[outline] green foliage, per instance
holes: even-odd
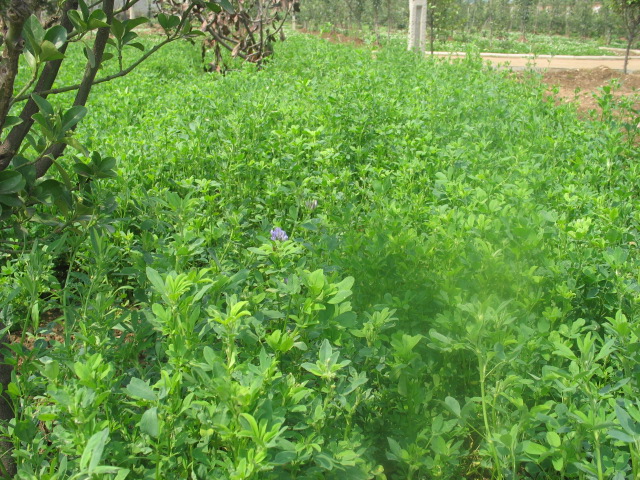
[[[3,429],[13,438],[20,479],[105,478],[299,479],[515,478],[620,478],[637,476],[640,468],[638,280],[637,150],[616,114],[587,122],[578,119],[570,106],[554,107],[534,78],[518,83],[472,56],[457,62],[422,61],[402,49],[357,50],[298,35],[278,48],[273,62],[260,71],[249,65],[222,78],[200,73],[196,52],[183,45],[167,45],[166,57],[151,58],[128,81],[98,86],[76,137],[103,153],[75,163],[83,200],[106,207],[88,223],[75,222],[64,234],[44,238],[27,252],[8,242],[0,283],[1,317],[24,340],[8,346],[19,368],[7,390],[19,415]],[[43,105],[40,112],[53,126],[75,116]],[[3,196],[25,186],[6,173],[0,179]],[[269,233],[278,225],[289,238]],[[36,236],[45,229],[36,225],[27,234]]]
[[[616,55],[612,52],[604,49],[601,41],[579,38],[573,38],[555,35],[529,34],[524,40],[520,33],[505,33],[496,38],[490,38],[485,31],[481,34],[461,33],[448,38],[441,38],[435,45],[435,51],[466,51],[470,49],[474,51],[497,53],[512,53],[542,55],[592,55],[597,56]]]

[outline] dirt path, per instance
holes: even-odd
[[[511,54],[481,53],[481,57],[485,60],[499,66],[507,66],[516,71],[527,68],[534,68],[538,70],[555,71],[592,69],[602,67],[617,71],[623,71],[624,57],[620,56],[591,56],[541,55],[535,56],[531,55]],[[628,71],[631,73],[636,72],[640,72],[640,56],[633,56],[629,58]],[[435,52],[434,55],[455,58],[463,57],[467,54],[458,52]]]
[[[558,100],[565,102],[577,102],[579,110],[584,113],[594,110],[598,110],[598,97],[602,95],[601,87],[608,85],[614,80],[617,86],[611,92],[617,100],[623,97],[631,99],[635,103],[635,108],[639,108],[638,102],[640,98],[640,73],[625,74],[605,67],[592,68],[594,69],[548,71],[542,72],[542,79],[550,87],[550,91],[554,91]],[[519,72],[513,75],[521,75]]]

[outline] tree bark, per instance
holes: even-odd
[[[22,38],[22,30],[25,22],[33,12],[31,4],[23,0],[12,0],[3,14],[3,21],[8,28],[5,37],[5,46],[0,59],[0,123],[4,124],[10,108],[14,85],[18,70],[19,57],[24,47],[24,42]],[[3,388],[0,397],[0,420],[4,423],[15,417],[11,401],[7,396],[7,387],[11,380],[12,366],[6,363],[4,354],[0,354],[0,384]],[[12,456],[13,446],[12,439],[3,436],[0,440],[0,458],[6,478],[12,478],[17,472],[16,463]],[[1,339],[0,344],[7,343],[6,335]],[[0,321],[0,329],[4,330],[5,325]]]
[[[629,36],[625,53],[624,65],[623,69],[623,73],[626,74],[628,73],[628,64],[631,47],[633,42],[633,38]]]
[[[24,41],[22,37],[22,31],[24,23],[28,19],[32,12],[32,7],[29,2],[22,0],[12,0],[3,14],[3,21],[8,28],[4,41],[4,47],[0,61],[0,125],[4,124],[10,108],[14,85],[18,70],[18,61],[24,47]]]

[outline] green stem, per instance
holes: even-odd
[[[15,98],[23,96],[30,88],[36,81],[38,78],[39,70],[39,66],[38,66],[33,74],[33,75],[26,85],[22,88],[18,94],[11,100],[10,105],[12,106],[15,102]]]
[[[601,448],[599,438],[599,433],[594,431],[596,463],[597,465],[598,480],[604,480],[602,464]]]
[[[479,375],[481,394],[481,398],[484,424],[485,428],[485,438],[489,447],[490,452],[493,459],[495,469],[498,470],[500,463],[495,446],[493,442],[491,429],[489,425],[485,386],[486,374],[486,362],[481,357],[478,352]],[[501,476],[498,471],[498,476]]]
[[[65,333],[64,331],[65,339],[65,347],[69,348],[70,344],[72,326],[71,321],[69,314],[68,303],[68,294],[70,286],[70,281],[72,269],[75,262],[77,252],[77,248],[74,248],[70,261],[63,289],[63,296],[62,300],[63,306],[63,313],[65,325],[64,324]]]
[[[631,455],[632,466],[633,478],[640,478],[640,468],[638,454],[640,451],[640,441],[636,440],[634,445],[630,447]]]

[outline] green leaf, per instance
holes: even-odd
[[[54,413],[42,413],[37,416],[39,421],[46,422],[56,420],[58,417],[58,415]]]
[[[47,30],[44,36],[44,40],[46,40],[53,44],[58,50],[61,47],[66,43],[67,39],[67,30],[63,26],[59,25],[55,25]]]
[[[89,8],[84,0],[79,0],[79,5],[83,20],[87,20],[90,16]]]
[[[95,434],[89,439],[80,459],[80,465],[83,470],[87,470],[89,474],[93,473],[97,466],[98,466],[103,454],[104,448],[109,438],[109,429],[105,427],[105,429]]]
[[[239,419],[242,426],[245,430],[252,432],[255,441],[260,438],[260,430],[256,421],[254,417],[247,413],[241,413]]]
[[[101,159],[98,163],[98,171],[103,174],[109,173],[109,177],[113,172],[114,174],[113,170],[116,166],[116,159],[113,157],[106,157]],[[95,154],[92,158],[92,162],[95,162],[99,155],[96,158]]]
[[[309,273],[307,277],[307,284],[310,290],[315,294],[319,293],[322,289],[324,285],[325,281],[324,273],[322,269],[318,269],[313,272]]]
[[[89,153],[85,146],[81,144],[79,140],[76,138],[72,136],[67,136],[62,139],[62,141],[76,150],[85,156],[88,156]]]
[[[45,32],[37,17],[35,15],[31,15],[25,22],[23,27],[22,34],[26,41],[28,48],[37,55],[40,53],[40,45],[44,39]]]
[[[19,198],[17,194],[11,195],[4,195],[0,194],[0,204],[2,204],[10,207],[19,208],[23,206],[24,202]],[[36,305],[38,304],[33,304]]]
[[[114,480],[125,480],[130,472],[130,470],[128,469],[119,468],[118,470],[119,470]]]
[[[31,71],[35,73],[38,67],[38,62],[36,58],[32,53],[25,49],[23,52],[23,55]]]
[[[41,113],[37,113],[32,115],[32,119],[39,125],[42,133],[46,138],[48,140],[52,142],[58,140],[55,137],[54,127],[49,118]]]
[[[64,58],[64,54],[58,51],[54,44],[46,40],[41,43],[41,51],[39,55],[39,61],[45,62]]]
[[[365,373],[361,371],[356,377],[351,378],[349,384],[344,391],[340,391],[342,395],[347,395],[368,382],[368,378],[367,378]]]
[[[219,4],[227,13],[231,14],[235,13],[235,11],[232,5],[229,1],[230,0],[215,0],[215,3]]]
[[[338,304],[345,300],[347,298],[352,295],[352,292],[347,290],[339,290],[329,301],[328,299],[328,304]]]
[[[133,377],[130,382],[126,389],[127,393],[132,397],[139,398],[150,401],[156,401],[157,397],[156,393],[152,390],[148,383],[138,378]]]
[[[454,398],[449,396],[447,396],[444,401],[446,406],[450,409],[455,416],[459,418],[461,417],[461,410],[459,402]]]
[[[50,103],[45,99],[36,94],[32,94],[33,99],[38,106],[40,112],[48,116],[54,116],[54,110]]]
[[[449,448],[446,442],[443,437],[439,436],[435,436],[432,440],[431,446],[433,450],[436,454],[443,455],[449,455]]]
[[[127,43],[127,46],[135,48],[143,52],[144,52],[145,48],[143,44],[139,42],[134,42],[132,43]]]
[[[0,194],[5,195],[17,193],[21,191],[25,187],[26,183],[25,179],[19,172],[6,170],[0,172]]]
[[[626,433],[619,430],[612,429],[607,432],[609,436],[617,440],[627,443],[634,443],[635,440],[634,437]]]
[[[203,350],[203,355],[205,360],[209,366],[214,366],[218,364],[219,363],[219,359],[216,354],[214,350],[210,347],[209,346],[205,346]]]
[[[59,362],[55,360],[52,360],[44,365],[42,368],[42,372],[50,381],[54,381],[58,378],[59,372],[60,374]]]
[[[321,376],[323,375],[323,371],[315,364],[307,362],[300,364],[302,368],[317,376]]]
[[[324,339],[319,352],[319,361],[322,363],[327,363],[330,359],[332,355],[333,351],[330,343],[328,339]]]
[[[138,38],[138,35],[134,32],[126,32],[122,38],[122,41],[123,45],[129,45],[134,39]]]
[[[83,49],[83,52],[92,69],[95,67],[95,55],[93,51],[89,46],[85,45]]]
[[[349,291],[351,290],[353,286],[355,281],[354,277],[350,276],[347,277],[345,277],[342,281],[335,285],[335,288],[336,286],[338,290],[345,290]]]
[[[140,423],[140,428],[142,432],[147,434],[156,439],[159,435],[159,424],[157,411],[157,407],[150,408],[142,415]]]
[[[447,344],[447,345],[452,343],[453,341],[452,339],[446,336],[439,333],[436,330],[432,329],[429,332],[430,337],[442,343]]]
[[[162,295],[166,294],[166,288],[165,283],[162,278],[157,271],[150,267],[147,267],[146,270],[147,277],[157,292]]]
[[[109,27],[109,25],[106,21],[106,15],[102,9],[97,9],[92,12],[88,18],[88,25],[89,29],[104,28]]]
[[[317,454],[314,458],[315,461],[317,465],[326,470],[332,470],[334,467],[335,463],[332,458],[328,455],[322,452]]]
[[[402,461],[406,455],[406,452],[403,450],[398,442],[392,438],[388,437],[387,439],[389,444],[390,452],[387,453],[387,457],[392,460]]]
[[[76,124],[87,114],[87,109],[83,106],[73,106],[63,114],[62,119],[62,131],[65,132],[76,126]]]
[[[53,166],[58,172],[62,178],[64,182],[64,186],[66,190],[62,191],[62,195],[66,194],[72,190],[74,186],[73,185],[69,174],[66,170],[63,165],[58,162],[53,162]],[[70,196],[68,199],[68,205],[71,206],[72,201]]]
[[[207,8],[215,13],[218,13],[223,10],[222,9],[219,4],[218,4],[214,2],[206,2],[205,4]]]
[[[127,33],[128,32],[141,25],[149,22],[149,19],[145,17],[138,17],[133,19],[129,19],[124,22]]]
[[[77,32],[83,32],[87,29],[87,25],[82,19],[77,10],[72,10],[67,13],[69,19]]]
[[[22,123],[22,119],[20,117],[16,116],[7,116],[4,123],[2,127],[4,129],[10,128],[21,123]]]
[[[297,453],[294,451],[280,451],[270,463],[277,465],[282,465],[290,463],[294,461],[297,457]]]
[[[35,437],[37,433],[37,429],[33,422],[29,420],[22,421],[18,421],[14,428],[14,434],[22,441],[26,443],[31,443]]]
[[[564,460],[562,456],[558,455],[552,458],[552,463],[556,471],[562,471],[564,467]]]
[[[123,23],[119,21],[120,20],[114,18],[112,21],[111,28],[111,32],[115,38],[119,41],[121,40],[125,32],[125,29]]]
[[[636,424],[624,408],[622,405],[616,404],[614,409],[618,420],[624,431],[631,436],[636,437],[640,436],[640,430]]]
[[[529,441],[524,442],[524,451],[530,455],[535,456],[540,456],[545,454],[549,452],[548,448],[540,444]]]
[[[557,448],[561,446],[561,439],[559,435],[555,432],[550,431],[546,433],[546,439],[550,446]]]
[[[180,17],[173,15],[169,16],[161,13],[157,16],[158,21],[163,29],[167,32],[173,28],[177,27],[180,23]]]

